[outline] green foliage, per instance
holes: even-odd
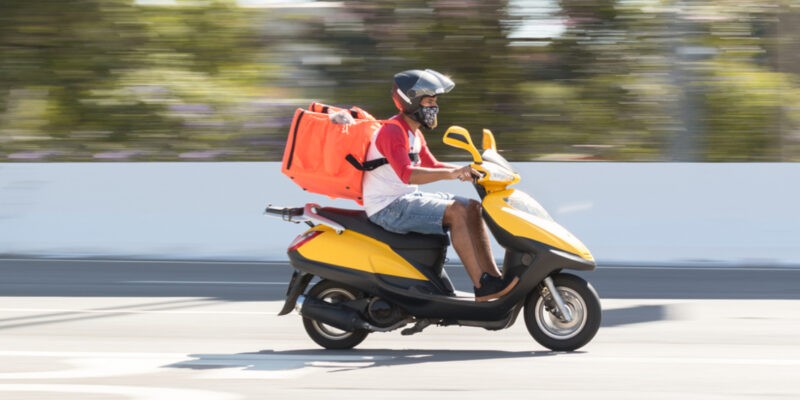
[[[443,160],[460,155],[437,140],[444,127],[451,124],[463,125],[475,134],[490,127],[512,160],[599,159],[626,161],[686,160],[699,161],[800,161],[800,50],[800,6],[781,0],[747,3],[730,0],[688,1],[552,0],[552,13],[519,1],[497,0],[430,1],[422,0],[306,2],[317,7],[240,7],[235,0],[202,2],[176,1],[171,7],[127,0],[0,1],[0,161],[37,160],[279,160],[293,110],[314,100],[339,105],[358,105],[383,118],[396,113],[389,97],[392,74],[406,69],[432,68],[454,77],[456,90],[441,98],[440,126],[427,141]],[[562,26],[559,33],[525,36],[520,27]]]

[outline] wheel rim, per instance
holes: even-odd
[[[312,320],[312,325],[317,332],[324,337],[330,340],[342,340],[350,337],[353,333],[336,328],[326,324],[321,323],[315,320]],[[355,295],[344,289],[340,288],[330,288],[319,294],[318,298],[323,301],[333,304],[356,299]]]
[[[586,304],[581,295],[572,289],[565,287],[557,287],[557,289],[570,312],[572,316],[572,321],[568,322],[564,322],[551,312],[547,310],[547,302],[544,296],[540,296],[537,300],[535,311],[535,320],[540,329],[548,336],[554,339],[563,340],[569,339],[579,334],[586,324],[587,320]]]

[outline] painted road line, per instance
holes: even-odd
[[[142,281],[121,281],[116,283],[129,284],[153,284],[176,285],[288,285],[288,282],[259,282],[227,281],[173,281],[151,280],[146,280]]]
[[[121,386],[103,385],[69,384],[38,384],[0,384],[0,393],[20,392],[41,393],[51,393],[57,396],[68,393],[73,394],[99,395],[106,397],[123,398],[133,400],[168,400],[181,399],[204,400],[238,400],[242,396],[212,391],[189,389],[179,389],[160,387]]]
[[[77,314],[81,313],[92,314],[183,314],[202,315],[206,314],[235,315],[274,315],[274,312],[258,311],[172,311],[142,310],[138,309],[124,310],[107,310],[85,309],[48,308],[0,308],[0,312],[19,313],[38,313],[42,312],[53,313],[73,313]]]

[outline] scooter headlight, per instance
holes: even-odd
[[[515,174],[511,170],[501,167],[501,166],[488,163],[485,163],[484,166],[489,175],[488,179],[492,181],[501,182],[512,182],[515,178]]]
[[[498,169],[496,170],[491,172],[491,174],[490,179],[496,181],[512,181],[513,179],[513,175],[505,170]]]

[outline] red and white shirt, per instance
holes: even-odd
[[[409,180],[414,166],[434,168],[444,167],[433,155],[428,148],[423,135],[419,130],[412,131],[403,118],[401,113],[391,118],[400,122],[402,129],[396,124],[387,123],[374,133],[367,152],[366,160],[386,158],[388,163],[373,170],[365,172],[363,180],[363,202],[367,215],[371,216],[379,211],[401,196],[417,191],[419,186],[410,184]],[[413,153],[419,154],[418,161],[412,162],[409,155]]]

